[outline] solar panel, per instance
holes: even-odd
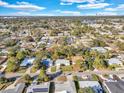
[[[32,90],[34,91],[32,92],[48,92],[48,88],[36,88]]]

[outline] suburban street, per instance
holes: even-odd
[[[97,75],[104,74],[114,74],[119,75],[120,74],[124,74],[124,71],[87,71],[83,72],[72,72],[73,75],[82,76],[82,75],[86,75],[97,74]],[[19,77],[25,75],[27,73],[6,73],[8,74],[3,75],[7,78]],[[35,73],[30,73],[30,76],[33,77],[39,75],[40,71],[39,71]],[[65,74],[71,73],[69,72]]]

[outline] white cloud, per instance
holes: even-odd
[[[75,16],[78,16],[82,14],[78,11],[68,11],[56,10],[56,12],[63,14]]]
[[[86,16],[113,16],[118,14],[115,12],[98,12],[96,13],[90,13],[84,15]]]
[[[116,8],[124,10],[124,4],[121,4]]]
[[[23,15],[32,15],[28,12],[17,12],[12,15],[20,15],[18,16]]]
[[[72,5],[72,3],[67,3],[61,2],[60,5]]]
[[[98,12],[97,15],[105,16],[108,15],[117,15],[117,13],[113,12]]]
[[[4,16],[2,15],[7,16],[31,16],[31,13],[29,12],[16,12],[12,13],[2,14],[0,14],[1,15]]]
[[[62,2],[75,3],[85,3],[83,2],[93,3],[104,2],[104,0],[61,0],[61,2]]]
[[[46,8],[44,7],[39,6],[26,2],[18,2],[15,4],[10,4],[6,2],[0,1],[0,6],[2,6],[8,8],[16,9],[21,10],[29,10],[33,11],[38,10],[42,10]]]
[[[118,9],[112,8],[106,8],[103,10],[108,11],[116,11]]]
[[[23,12],[25,11],[21,12],[18,12],[6,14],[0,14],[2,16],[58,16],[51,13],[46,14],[42,13],[29,12]]]
[[[60,13],[69,14],[76,15],[80,15],[80,12],[76,11],[63,11]]]
[[[80,5],[76,6],[80,9],[93,9],[104,8],[110,5],[111,4],[105,3],[99,3],[95,4],[90,4]]]
[[[116,7],[110,8],[105,8],[106,11],[120,11],[124,10],[124,4],[121,4]]]
[[[19,5],[8,5],[5,7],[9,8],[21,10],[41,10],[46,9],[44,7],[40,7],[35,5],[29,4],[21,4]]]
[[[18,2],[16,3],[20,5],[24,4],[27,5],[25,4],[29,4],[31,3],[27,2],[21,1],[23,2]]]
[[[9,4],[8,3],[0,0],[0,6],[4,6]]]
[[[51,13],[47,13],[49,14],[45,13],[47,14],[43,13],[37,13],[33,15],[36,16],[57,16],[53,14]]]

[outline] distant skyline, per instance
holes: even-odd
[[[107,15],[124,15],[124,0],[0,0],[0,16],[87,16],[102,15],[100,16]]]

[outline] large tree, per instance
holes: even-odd
[[[13,72],[17,70],[19,66],[17,62],[17,59],[14,57],[10,57],[7,62],[7,71],[9,72]]]
[[[24,60],[25,55],[24,51],[18,51],[16,55],[16,58],[21,61],[23,58]]]
[[[45,70],[42,68],[40,71],[40,73],[38,77],[38,81],[41,82],[45,82],[49,81],[49,78],[46,74]]]

